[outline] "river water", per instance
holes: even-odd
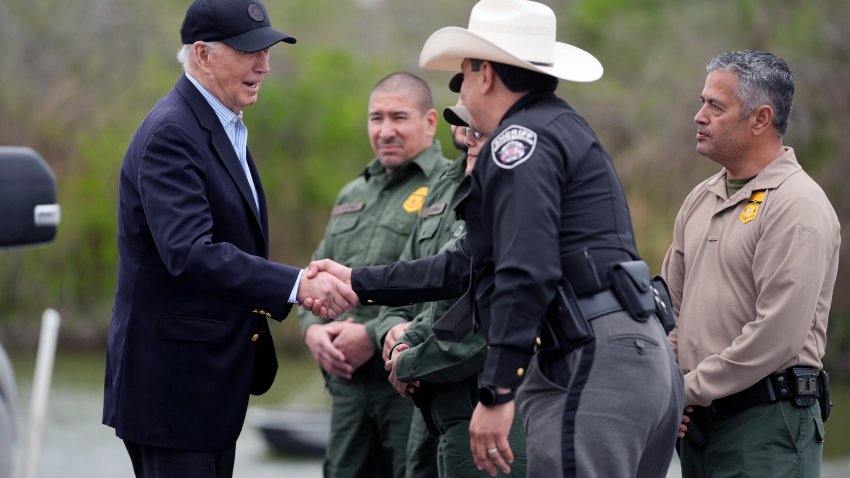
[[[38,478],[112,478],[133,477],[131,466],[121,441],[115,436],[112,429],[100,424],[102,401],[99,379],[79,378],[72,372],[69,377],[55,377],[48,405],[48,413],[38,460]],[[321,462],[317,460],[303,460],[282,457],[271,452],[260,433],[252,424],[252,417],[260,409],[256,405],[249,408],[247,420],[237,444],[234,476],[240,478],[321,478]],[[31,378],[22,370],[18,375],[18,412],[22,442],[26,442]],[[850,478],[850,459],[825,463],[823,478]],[[680,478],[679,468],[675,458],[667,478]],[[85,373],[96,373],[99,378],[103,374],[101,369]],[[833,434],[832,439],[847,439]],[[21,457],[23,452],[19,449],[16,456]],[[320,383],[311,387],[322,387]]]

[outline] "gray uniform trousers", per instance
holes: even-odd
[[[620,478],[664,478],[669,467],[683,410],[684,398],[683,378],[660,323],[653,318],[645,322],[638,322],[622,311],[595,318],[591,323],[596,339],[555,361],[547,362],[535,353],[517,396],[517,405],[526,429],[528,450],[528,477]]]

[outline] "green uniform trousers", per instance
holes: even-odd
[[[407,452],[406,478],[434,478],[438,476],[437,461],[437,451],[438,439],[430,435],[421,413],[414,408],[410,425],[410,429],[408,441]]]
[[[469,425],[473,411],[477,403],[477,377],[473,376],[461,382],[433,384],[431,399],[431,413],[436,427],[440,433],[437,451],[437,468],[439,478],[489,477],[485,470],[478,470],[472,458],[470,447]],[[525,434],[522,429],[522,421],[517,409],[507,440],[515,457],[509,475],[498,475],[522,478],[526,476],[527,463]]]
[[[355,372],[350,380],[329,376],[327,380],[327,387],[332,396],[331,436],[327,449],[323,469],[325,478],[404,478],[409,428],[414,407],[412,401],[399,395],[387,380],[388,373],[384,369],[378,354]]]
[[[825,433],[818,404],[804,408],[795,407],[790,400],[756,406],[725,419],[711,422],[705,427],[704,434],[707,440],[706,448],[697,449],[685,439],[679,439],[679,450],[683,477],[694,478],[728,478],[735,477],[760,478],[819,478]]]

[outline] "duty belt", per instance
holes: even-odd
[[[607,289],[600,292],[587,296],[577,298],[577,302],[582,314],[587,321],[591,321],[596,318],[616,312],[625,310],[617,296],[612,289]]]
[[[724,419],[757,405],[787,400],[793,400],[796,406],[809,406],[815,404],[818,397],[822,395],[818,382],[818,371],[811,367],[795,367],[788,369],[784,372],[770,375],[760,380],[746,389],[723,398],[716,399],[707,407],[697,407],[704,416],[709,419]]]

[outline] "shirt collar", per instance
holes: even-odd
[[[214,111],[216,115],[219,119],[223,126],[229,126],[230,124],[242,119],[242,112],[235,113],[224,105],[223,103],[205,88],[191,75],[188,72],[184,74],[190,82],[196,87]]]
[[[776,158],[758,173],[755,178],[742,188],[730,198],[735,202],[749,198],[752,192],[762,190],[774,189],[778,187],[789,177],[802,169],[795,157],[794,149],[786,146],[783,153]],[[707,184],[707,188],[722,198],[725,198],[725,181],[728,171],[724,168],[720,173],[716,174],[712,180]]]
[[[440,163],[442,156],[441,144],[438,140],[434,140],[430,146],[419,153],[414,159],[403,165],[397,170],[394,176],[409,170],[413,164],[422,171],[426,176],[430,177],[432,173],[436,170]],[[385,170],[377,158],[373,158],[364,170],[362,174],[368,182],[370,177],[384,174]]]

